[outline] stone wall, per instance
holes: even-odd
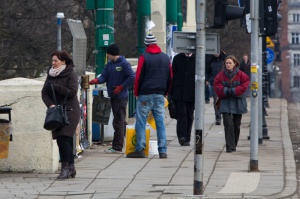
[[[8,106],[12,108],[11,112],[12,118],[11,127],[13,135],[13,141],[9,142],[9,153],[7,159],[0,159],[0,171],[28,172],[49,173],[55,172],[58,168],[59,157],[56,142],[52,140],[51,132],[44,129],[43,125],[46,111],[46,107],[42,101],[41,96],[41,90],[44,82],[41,81],[23,78],[14,78],[0,81],[0,106]],[[0,117],[6,119],[2,114]]]

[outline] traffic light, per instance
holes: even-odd
[[[245,11],[244,7],[240,7],[236,6],[228,5],[227,0],[215,0],[214,19],[214,24],[212,28],[219,29],[220,29],[224,28],[227,21],[240,18],[244,16],[245,15]]]
[[[275,0],[265,0],[264,3],[264,17],[266,32],[266,36],[272,36],[276,35],[278,26],[278,12],[277,14],[278,6],[278,2]]]
[[[239,6],[244,7],[245,9],[245,15],[250,14],[250,0],[239,0],[241,1],[237,1],[239,2]],[[243,28],[247,28],[247,21],[246,16],[243,16],[241,19],[241,27]]]

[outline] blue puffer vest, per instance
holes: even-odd
[[[143,55],[145,59],[143,67],[141,71],[140,79],[139,86],[140,84],[139,91],[139,95],[156,94],[160,94],[164,95],[166,92],[168,88],[167,87],[168,79],[170,72],[169,62],[170,63],[168,56],[164,53],[153,54],[145,52]]]

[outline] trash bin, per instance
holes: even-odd
[[[10,120],[0,119],[0,159],[3,159],[8,158],[8,153],[10,137]]]

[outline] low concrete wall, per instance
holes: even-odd
[[[11,124],[13,136],[13,140],[9,144],[9,154],[7,159],[0,159],[0,171],[28,172],[49,173],[53,173],[58,169],[59,159],[58,150],[56,142],[52,139],[51,132],[43,129],[43,125],[46,111],[46,107],[42,101],[41,96],[41,90],[44,82],[41,81],[23,78],[14,78],[12,79],[0,81],[0,106],[10,106],[12,109],[12,124]],[[1,119],[4,115],[0,115]]]

